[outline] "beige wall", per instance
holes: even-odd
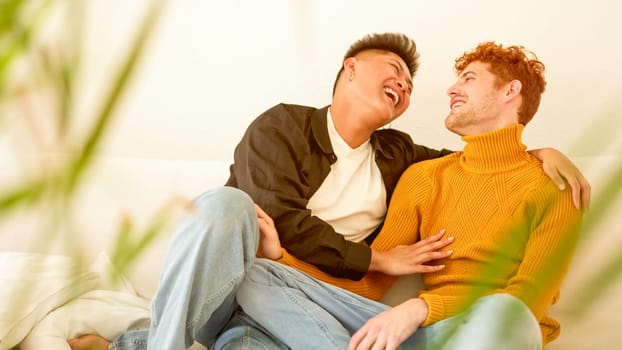
[[[621,126],[620,116],[609,114],[607,126],[597,129],[598,139],[574,148],[586,127],[607,111],[618,111],[622,98],[622,50],[619,44],[619,17],[622,7],[619,2],[609,0],[579,1],[540,1],[534,0],[505,2],[493,0],[456,1],[416,1],[248,0],[217,2],[198,0],[172,0],[169,4],[137,80],[105,149],[114,154],[150,157],[229,160],[234,146],[247,124],[262,111],[279,101],[322,106],[329,103],[333,80],[347,46],[366,33],[380,31],[402,31],[415,38],[421,53],[421,67],[414,81],[414,92],[411,107],[394,125],[411,133],[418,142],[435,147],[460,148],[462,142],[445,130],[442,121],[448,110],[445,91],[454,79],[452,64],[454,58],[481,41],[493,40],[506,44],[522,44],[536,52],[547,67],[548,86],[539,113],[526,132],[526,141],[530,147],[554,146],[573,156],[622,152],[619,144],[606,147],[599,142],[613,138],[611,125]],[[142,2],[112,1],[90,1],[89,34],[92,39],[87,46],[86,91],[94,91],[103,82],[140,11]]]

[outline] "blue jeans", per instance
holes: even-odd
[[[343,289],[324,283],[294,269],[269,260],[258,259],[248,274],[246,280],[238,290],[237,299],[243,310],[257,322],[292,349],[346,349],[351,335],[364,325],[369,319],[390,308],[389,306],[367,299]],[[498,349],[542,349],[541,331],[538,322],[525,304],[518,299],[507,294],[494,294],[479,299],[464,313],[419,329],[403,343],[400,349],[471,349],[475,350]],[[503,321],[505,315],[511,315],[512,327],[506,327]]]
[[[186,349],[196,341],[210,348],[219,349],[251,347],[255,349],[287,349],[284,345],[272,340],[270,335],[241,312],[235,313],[238,306],[235,300],[236,292],[255,260],[259,237],[257,218],[254,204],[250,197],[242,191],[228,187],[222,187],[203,194],[196,199],[190,214],[173,238],[166,257],[158,289],[151,304],[152,315],[150,329],[129,331],[114,339],[108,349],[129,350],[147,349],[160,350]]]

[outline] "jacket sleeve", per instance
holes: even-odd
[[[321,270],[334,276],[357,280],[361,279],[368,270],[371,257],[371,249],[363,244],[347,241],[328,224],[312,214],[307,208],[310,189],[310,181],[318,181],[316,173],[309,175],[308,170],[312,155],[309,151],[309,141],[303,130],[286,116],[281,115],[286,111],[282,110],[266,112],[252,123],[236,148],[230,178],[227,185],[234,186],[244,191],[273,218],[283,247],[294,256],[303,261],[316,266]]]

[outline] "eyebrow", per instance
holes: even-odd
[[[459,78],[463,78],[467,76],[468,75],[478,76],[476,75],[478,74],[473,71],[469,70],[469,71],[462,72],[459,76]]]
[[[391,58],[390,61],[392,61],[398,68],[398,72],[402,73],[404,70],[402,66],[398,60]],[[411,91],[413,90],[413,85],[412,80],[409,75],[407,82]]]

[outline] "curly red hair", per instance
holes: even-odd
[[[477,61],[489,64],[489,69],[496,77],[498,87],[515,79],[520,81],[522,85],[521,93],[522,99],[522,103],[518,111],[520,124],[526,125],[533,118],[540,104],[541,96],[545,89],[546,83],[544,76],[545,65],[539,61],[534,53],[525,49],[523,46],[514,46],[504,47],[493,42],[485,42],[480,44],[473,50],[465,53],[460,57],[455,60],[455,68],[459,75],[471,62]]]

